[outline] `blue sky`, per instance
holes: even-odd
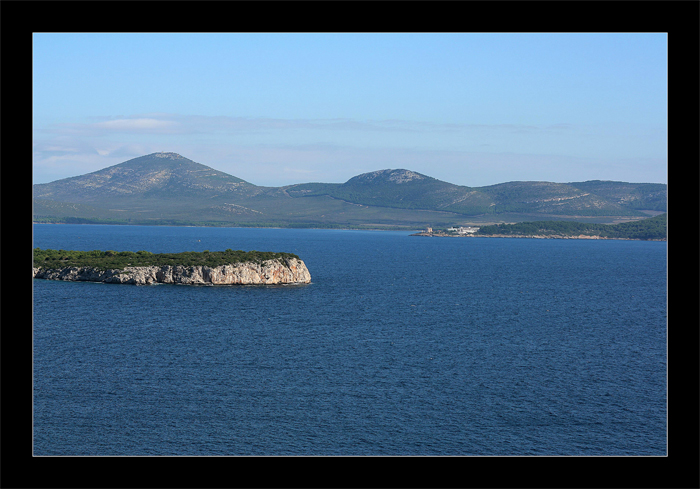
[[[405,168],[459,185],[482,186],[517,180],[564,182],[599,179],[667,183],[667,37],[665,33],[555,34],[382,33],[370,34],[224,34],[102,34],[34,33],[33,42],[33,183],[43,183],[98,170],[155,151],[171,151],[258,185],[277,186],[308,182],[343,182],[360,173],[389,168]]]

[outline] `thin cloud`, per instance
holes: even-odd
[[[176,121],[147,118],[127,118],[125,119],[117,119],[93,123],[64,123],[54,124],[45,129],[45,133],[77,137],[97,137],[106,136],[112,134],[180,134],[187,131],[179,125]]]
[[[208,134],[221,133],[225,134],[266,133],[298,131],[380,132],[417,133],[453,133],[457,132],[472,133],[529,133],[546,131],[553,127],[559,129],[571,127],[565,124],[546,127],[514,124],[472,124],[438,123],[392,119],[382,120],[360,120],[344,118],[326,119],[290,119],[255,117],[209,116],[155,113],[131,116],[86,123],[66,123],[54,124],[46,128],[45,132],[62,135],[99,137],[114,134]]]
[[[138,118],[136,119],[120,119],[101,122],[94,124],[95,127],[102,128],[116,132],[147,132],[151,131],[162,132],[163,130],[168,131],[178,126],[177,122],[166,120],[161,120],[150,118]]]

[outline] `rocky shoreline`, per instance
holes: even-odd
[[[249,262],[224,265],[216,267],[200,266],[158,266],[126,267],[122,269],[109,269],[105,270],[93,267],[68,267],[57,269],[33,268],[33,278],[50,280],[83,281],[124,284],[147,285],[156,283],[196,285],[254,285],[299,284],[311,283],[310,274],[304,262],[294,258],[278,258],[257,263]]]

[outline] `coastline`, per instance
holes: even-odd
[[[648,239],[626,238],[619,238],[605,237],[597,235],[575,235],[570,236],[564,235],[515,235],[497,234],[487,235],[465,234],[430,233],[424,232],[420,232],[409,235],[411,236],[432,237],[465,238],[510,238],[533,239],[572,239],[595,240],[622,240],[645,241],[660,241],[664,242],[668,239]]]
[[[329,226],[325,227],[311,226],[253,226],[204,224],[200,225],[192,224],[178,224],[168,223],[164,224],[156,223],[111,223],[89,222],[54,222],[32,221],[32,225],[36,224],[59,225],[83,225],[88,226],[92,225],[101,226],[132,226],[155,227],[179,227],[202,228],[224,228],[247,229],[300,229],[323,230],[360,231],[386,231],[413,232],[417,231],[418,226],[403,226],[399,225],[392,227],[341,227]]]
[[[290,284],[307,284],[311,282],[311,276],[304,262],[297,258],[265,260],[261,263],[246,262],[217,266],[218,267],[173,265],[153,266],[141,266],[118,268],[103,268],[91,266],[69,266],[58,268],[33,267],[33,278],[51,280],[101,282],[106,283],[148,285],[157,283],[195,285],[267,285]]]

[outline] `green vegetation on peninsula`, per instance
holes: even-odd
[[[85,251],[60,250],[33,248],[33,263],[35,268],[58,269],[69,267],[90,267],[103,270],[112,269],[123,269],[127,267],[167,266],[201,266],[216,267],[229,264],[249,262],[256,263],[261,263],[267,260],[291,258],[300,259],[296,254],[281,252],[242,251],[236,250],[171,253],[151,253],[147,251],[132,252],[128,251],[103,251],[97,250]]]
[[[655,217],[637,221],[615,224],[601,224],[564,221],[545,221],[523,222],[511,224],[499,224],[480,227],[475,234],[479,236],[490,236],[495,235],[508,236],[598,236],[602,238],[617,239],[657,240],[667,239],[667,212]]]

